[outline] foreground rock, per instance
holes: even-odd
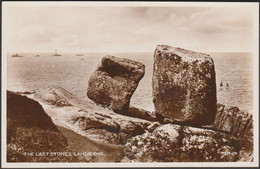
[[[129,138],[145,133],[145,131],[151,131],[156,127],[160,125],[159,123],[154,123],[147,121],[139,119],[127,117],[106,116],[102,114],[98,113],[89,113],[89,112],[79,116],[78,115],[74,117],[69,122],[78,127],[82,132],[83,130],[85,135],[93,140],[94,140],[105,143],[114,144],[120,144],[124,145]]]
[[[239,159],[241,161],[249,161],[253,160],[253,118],[252,114],[249,113],[241,110],[237,107],[232,106],[228,105],[218,104],[218,109],[214,123],[213,122],[212,127],[214,130],[218,130],[226,132],[235,136],[238,138],[240,150]]]
[[[123,113],[127,111],[129,107],[130,99],[137,87],[139,82],[144,75],[145,67],[144,65],[138,62],[132,60],[121,58],[117,58],[113,56],[105,56],[102,60],[101,65],[97,69],[91,76],[89,82],[87,91],[87,95],[90,99],[103,106],[108,107],[114,111],[119,113]]]
[[[237,161],[238,157],[238,144],[236,139],[232,136],[210,130],[169,124],[168,124],[157,127],[152,133],[146,133],[142,135],[139,135],[128,140],[126,147],[128,161],[137,162],[193,162],[214,162]]]
[[[146,111],[135,108],[128,109],[132,112],[127,112],[123,114],[131,114],[129,115],[139,114],[140,118],[132,117],[115,113],[108,109],[103,108],[92,103],[87,100],[78,99],[72,94],[65,90],[61,88],[46,88],[37,90],[31,94],[26,95],[38,101],[43,105],[44,109],[51,117],[56,125],[62,126],[70,129],[79,134],[87,137],[95,141],[110,144],[120,145],[124,145],[128,139],[137,135],[142,134],[146,132],[150,132],[160,125],[157,121],[150,121],[146,119],[151,119],[155,120],[155,118]],[[62,106],[59,104],[57,105],[55,100],[48,98],[55,98],[58,100],[62,100],[63,103],[67,103]]]
[[[216,93],[215,72],[213,60],[209,55],[172,47],[164,45],[159,45],[156,49],[154,55],[153,88],[153,97],[156,113],[164,117],[170,118],[173,122],[193,126],[199,126],[213,123],[216,112]]]
[[[233,123],[235,119],[230,120],[228,115],[232,109],[233,113],[233,118],[241,115],[234,115],[240,111],[233,111],[237,109],[228,105],[224,110],[219,103],[215,122],[211,125],[203,126],[203,128],[199,128],[170,124],[161,124],[155,120],[159,120],[153,113],[140,109],[131,107],[126,114],[131,116],[118,114],[108,109],[103,108],[87,100],[82,99],[78,99],[72,94],[61,88],[48,88],[37,90],[31,93],[25,95],[36,100],[41,104],[46,112],[52,119],[55,124],[73,131],[79,135],[92,140],[96,143],[98,143],[98,147],[102,147],[101,144],[106,145],[112,145],[115,147],[106,151],[101,151],[110,156],[110,158],[117,156],[112,161],[107,158],[99,159],[99,161],[108,162],[110,161],[135,162],[176,161],[252,161],[252,149],[248,149],[248,145],[253,145],[252,137],[249,138],[251,129],[246,129],[252,127],[250,120],[253,117],[241,110],[244,115],[240,118],[236,118],[237,122]],[[238,130],[233,126],[241,126],[244,122],[244,129],[241,128],[240,131],[248,131],[240,134],[231,133]],[[57,104],[57,101],[47,98],[54,98],[68,104]],[[72,143],[76,144],[73,138],[79,140],[78,138],[69,134]],[[230,127],[224,127],[223,121],[226,121]],[[127,147],[124,152],[122,154],[123,147]],[[83,143],[85,148],[88,143]],[[163,123],[169,123],[164,120]],[[244,133],[245,137],[241,136]],[[229,121],[233,121],[231,124]],[[234,125],[240,123],[240,125]],[[227,129],[232,128],[232,130]]]
[[[66,139],[53,123],[51,119],[44,111],[41,105],[37,102],[24,96],[21,96],[13,92],[7,91],[7,161],[10,162],[76,162],[79,160],[75,157],[71,156],[46,156],[38,157],[34,154],[33,156],[27,155],[26,156],[25,152],[31,153],[48,152],[70,152]]]

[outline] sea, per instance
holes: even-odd
[[[113,55],[119,57],[135,60],[145,64],[145,73],[131,99],[130,106],[133,106],[147,110],[153,111],[154,107],[152,99],[152,85],[153,63],[153,53],[85,53],[81,56],[79,56],[75,53],[61,53],[62,56],[53,56],[53,53],[19,53],[24,57],[12,57],[12,54],[7,54],[7,90],[23,92],[26,91],[32,91],[36,89],[50,87],[62,87],[79,98],[87,98],[86,92],[90,75],[94,72],[101,60],[106,55]],[[252,113],[253,109],[253,75],[254,71],[253,62],[253,54],[249,53],[209,53],[214,60],[216,76],[217,98],[217,103],[227,104],[238,107],[241,109]],[[219,86],[222,81],[223,87]]]

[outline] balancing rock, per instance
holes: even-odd
[[[216,92],[215,71],[213,59],[207,54],[199,53],[184,49],[171,47],[166,45],[158,45],[155,51],[154,56],[153,79],[152,86],[153,84],[153,100],[155,107],[156,114],[171,119],[174,123],[183,124],[191,126],[198,126],[212,124],[215,118],[217,108],[216,101]]]
[[[114,56],[109,56],[109,55],[102,58],[101,65],[97,69],[91,76],[89,82],[87,92],[87,96],[98,104],[111,109],[115,112],[123,114],[127,111],[129,107],[130,99],[137,87],[139,82],[144,75],[145,71],[145,66],[138,62],[128,59],[122,58],[118,58]]]

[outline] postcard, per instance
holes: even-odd
[[[252,167],[259,166],[259,88],[259,3],[231,2],[85,2],[49,2],[2,2],[2,121],[1,126],[2,166],[7,168],[70,167]]]

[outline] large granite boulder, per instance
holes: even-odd
[[[157,128],[151,133],[146,132],[142,135],[137,136],[129,139],[126,145],[126,153],[127,159],[124,161],[137,162],[203,162],[214,162],[237,161],[238,157],[238,144],[236,138],[232,136],[219,132],[211,130],[170,124],[165,124],[167,125],[162,125]]]
[[[213,123],[215,116],[217,107],[216,102],[216,94],[215,71],[213,60],[209,55],[195,52],[179,48],[176,48],[165,45],[158,45],[154,54],[153,87],[153,101],[155,106],[155,110],[158,115],[169,118],[176,123],[193,126],[199,126]]]
[[[103,106],[108,107],[114,111],[118,113],[123,113],[128,110],[131,96],[132,96],[137,87],[139,82],[144,75],[145,70],[145,66],[138,62],[128,59],[123,58],[119,58],[112,56],[105,56],[102,60],[101,64],[94,73],[90,77],[87,91],[87,95],[90,99]]]

